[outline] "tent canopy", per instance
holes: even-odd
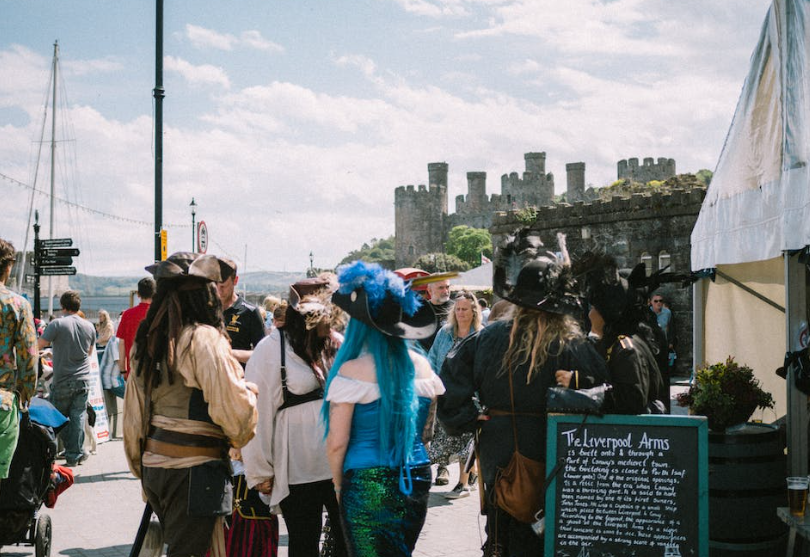
[[[691,238],[691,265],[693,270],[712,268],[718,265],[768,260],[780,256],[784,250],[800,249],[810,243],[810,178],[807,164],[810,154],[810,117],[810,74],[807,31],[810,27],[810,6],[806,0],[775,0],[767,14],[725,143]]]

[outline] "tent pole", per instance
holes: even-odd
[[[692,298],[693,300],[693,361],[692,372],[689,377],[694,378],[694,371],[701,368],[706,363],[705,350],[705,298],[706,282],[710,279],[704,278],[694,282],[692,286],[693,294]]]
[[[788,458],[788,474],[792,476],[808,475],[808,396],[795,388],[794,369],[791,365],[786,382],[787,394],[787,436]],[[792,352],[802,349],[802,337],[807,335],[807,315],[806,270],[805,265],[799,262],[797,257],[784,253],[785,267],[786,342],[786,351]]]

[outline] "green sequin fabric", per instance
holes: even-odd
[[[341,512],[348,551],[351,557],[406,556],[411,555],[425,520],[431,480],[430,465],[411,467],[412,491],[410,495],[403,494],[399,487],[399,468],[379,467],[349,470],[344,473],[341,497]]]

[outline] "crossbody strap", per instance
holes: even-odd
[[[286,359],[285,338],[285,334],[283,330],[279,330],[280,336],[280,345],[281,349],[280,358],[280,366],[281,380],[283,403],[286,404],[289,397],[289,392],[287,386]]]
[[[514,440],[515,452],[519,452],[518,443],[518,439],[516,423],[515,414],[514,393],[512,371],[510,368],[508,371],[510,394],[511,418]]]

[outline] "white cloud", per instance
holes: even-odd
[[[433,1],[427,0],[395,0],[405,11],[413,14],[435,18],[449,16],[465,16],[469,14],[468,10],[464,6],[463,0],[437,0]]]
[[[516,75],[533,74],[538,72],[541,67],[539,63],[531,59],[526,59],[521,62],[517,62],[510,64],[507,70],[509,74]]]
[[[332,58],[335,64],[339,67],[345,67],[349,66],[358,67],[365,77],[372,78],[376,70],[376,64],[370,58],[360,55],[345,55],[337,57],[332,53]]]
[[[240,46],[262,51],[278,53],[284,52],[284,47],[267,39],[257,30],[247,30],[242,32],[238,38],[232,34],[222,33],[187,23],[185,27],[185,34],[189,41],[198,49],[210,48],[227,51],[231,51]]]
[[[231,51],[238,39],[230,34],[223,34],[215,31],[191,24],[187,24],[185,28],[187,37],[192,44],[197,48],[212,48],[220,50]]]
[[[258,30],[250,30],[248,31],[244,31],[241,35],[241,39],[242,43],[254,49],[272,52],[276,52],[280,53],[285,51],[284,47],[267,39],[264,38]]]
[[[192,84],[210,84],[219,85],[226,89],[230,89],[230,81],[225,71],[221,68],[206,64],[204,65],[195,66],[185,60],[171,56],[164,56],[164,70],[177,72],[187,81]]]

